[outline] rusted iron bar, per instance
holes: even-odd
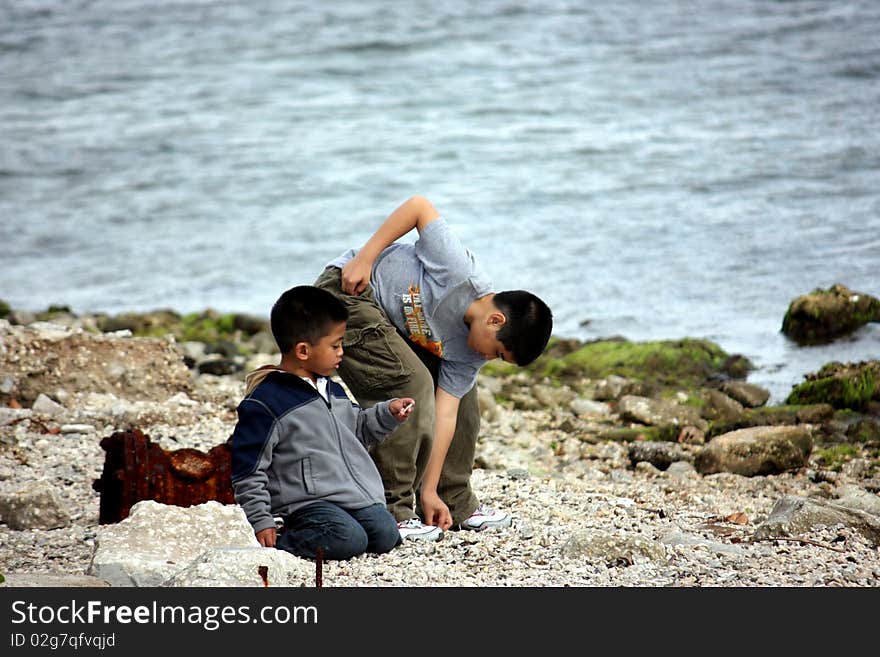
[[[316,587],[318,588],[322,587],[322,575],[323,559],[324,553],[323,548],[319,547],[316,551]]]

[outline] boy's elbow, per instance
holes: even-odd
[[[409,198],[407,202],[412,212],[417,218],[417,227],[420,231],[425,225],[439,216],[439,212],[429,200],[423,196],[415,195]]]
[[[407,203],[419,208],[423,208],[434,207],[431,203],[426,197],[419,195],[412,195],[407,201]]]

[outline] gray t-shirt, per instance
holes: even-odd
[[[480,367],[487,361],[467,346],[469,330],[464,323],[465,312],[472,302],[492,292],[492,284],[469,250],[463,247],[443,218],[437,218],[426,226],[414,244],[394,243],[381,252],[373,267],[371,282],[376,298],[396,328],[413,342],[441,357],[438,385],[459,399],[473,387]],[[352,248],[327,265],[342,268],[358,251]]]

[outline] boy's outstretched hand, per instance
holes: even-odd
[[[256,533],[256,537],[261,546],[266,547],[275,547],[276,541],[276,530],[273,526],[268,528]]]
[[[444,530],[448,530],[452,524],[452,518],[447,506],[436,493],[432,493],[425,491],[421,491],[420,500],[425,524],[437,526]]]
[[[412,412],[416,401],[413,398],[399,398],[392,401],[389,406],[389,410],[398,422],[402,422],[406,420]]]

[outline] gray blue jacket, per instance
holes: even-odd
[[[274,526],[273,516],[284,516],[312,502],[323,500],[347,509],[358,509],[385,501],[383,485],[376,467],[366,448],[371,443],[382,441],[399,424],[389,410],[390,400],[364,410],[350,400],[340,384],[329,379],[327,390],[329,403],[309,384],[294,374],[275,371],[269,374],[242,401],[237,408],[238,420],[232,436],[232,482],[236,503],[242,507],[255,532]]]

